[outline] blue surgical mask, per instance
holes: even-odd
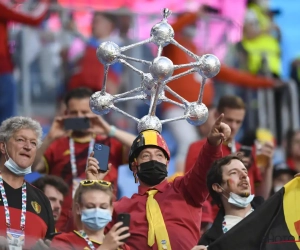
[[[230,197],[228,198],[228,202],[236,206],[241,208],[245,208],[251,203],[254,198],[254,196],[253,194],[248,196],[249,197],[241,197],[241,196],[234,193],[230,192]]]
[[[8,159],[4,164],[5,167],[10,171],[15,174],[19,176],[23,176],[27,174],[31,173],[31,166],[30,166],[26,168],[20,168],[15,162],[9,155],[6,149],[6,144],[5,146],[5,150],[8,157]]]
[[[254,198],[254,196],[253,194],[248,196],[249,197],[243,197],[239,195],[232,192],[229,193],[229,198],[228,198],[223,194],[221,194],[229,200],[228,201],[229,203],[241,208],[245,208],[251,203]],[[223,188],[223,187],[218,184],[221,189],[225,192],[226,192]]]
[[[82,223],[92,230],[97,231],[104,228],[112,219],[111,213],[108,209],[92,208],[93,209],[88,209],[82,210],[81,219]]]

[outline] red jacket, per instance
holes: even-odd
[[[158,192],[154,197],[159,205],[165,222],[172,248],[178,250],[185,250],[190,249],[195,246],[200,236],[200,230],[202,206],[208,195],[208,191],[206,185],[206,174],[212,163],[216,160],[222,157],[221,146],[216,147],[212,146],[207,142],[200,152],[196,163],[192,170],[184,176],[178,177],[170,183],[166,180],[154,187]],[[130,199],[125,197],[114,203],[114,208],[113,221],[107,226],[109,228],[116,223],[117,215],[121,213],[130,213],[131,217],[130,224],[130,232],[131,236],[127,239],[126,243],[134,250],[158,250],[156,242],[151,248],[147,245],[148,231],[148,223],[146,217],[147,188],[139,186],[138,193],[133,195]]]

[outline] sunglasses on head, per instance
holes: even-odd
[[[109,187],[111,186],[111,182],[100,180],[82,180],[81,182],[80,180],[80,184],[83,186],[95,185],[94,184],[96,183],[101,185],[102,186]]]

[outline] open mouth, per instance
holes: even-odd
[[[19,155],[29,158],[30,158],[30,155],[28,154],[23,153]]]
[[[240,184],[240,186],[245,187],[249,187],[249,184],[246,182],[244,182]]]

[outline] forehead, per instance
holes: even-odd
[[[154,147],[148,147],[144,149],[140,152],[140,154],[147,153],[156,153],[160,152],[163,153],[163,151],[158,148]]]
[[[31,129],[19,129],[21,130],[17,130],[13,135],[13,137],[22,137],[27,139],[36,140],[37,140],[37,134]]]
[[[85,97],[83,98],[71,98],[68,103],[68,107],[70,108],[73,107],[88,108],[89,108],[89,99],[90,101],[89,97]]]
[[[224,113],[224,117],[225,119],[228,118],[243,119],[245,115],[245,110],[243,109],[238,109],[224,108],[223,113]]]
[[[223,166],[223,172],[228,172],[233,169],[238,169],[242,170],[246,169],[244,165],[240,160],[234,159],[228,164]]]
[[[45,194],[47,195],[56,196],[61,195],[62,197],[62,193],[60,193],[58,189],[55,187],[51,185],[47,184],[44,189]]]
[[[85,191],[82,195],[81,200],[83,204],[87,203],[91,203],[95,204],[95,203],[99,204],[108,203],[109,205],[110,201],[110,195],[101,190],[87,190],[89,191]]]

